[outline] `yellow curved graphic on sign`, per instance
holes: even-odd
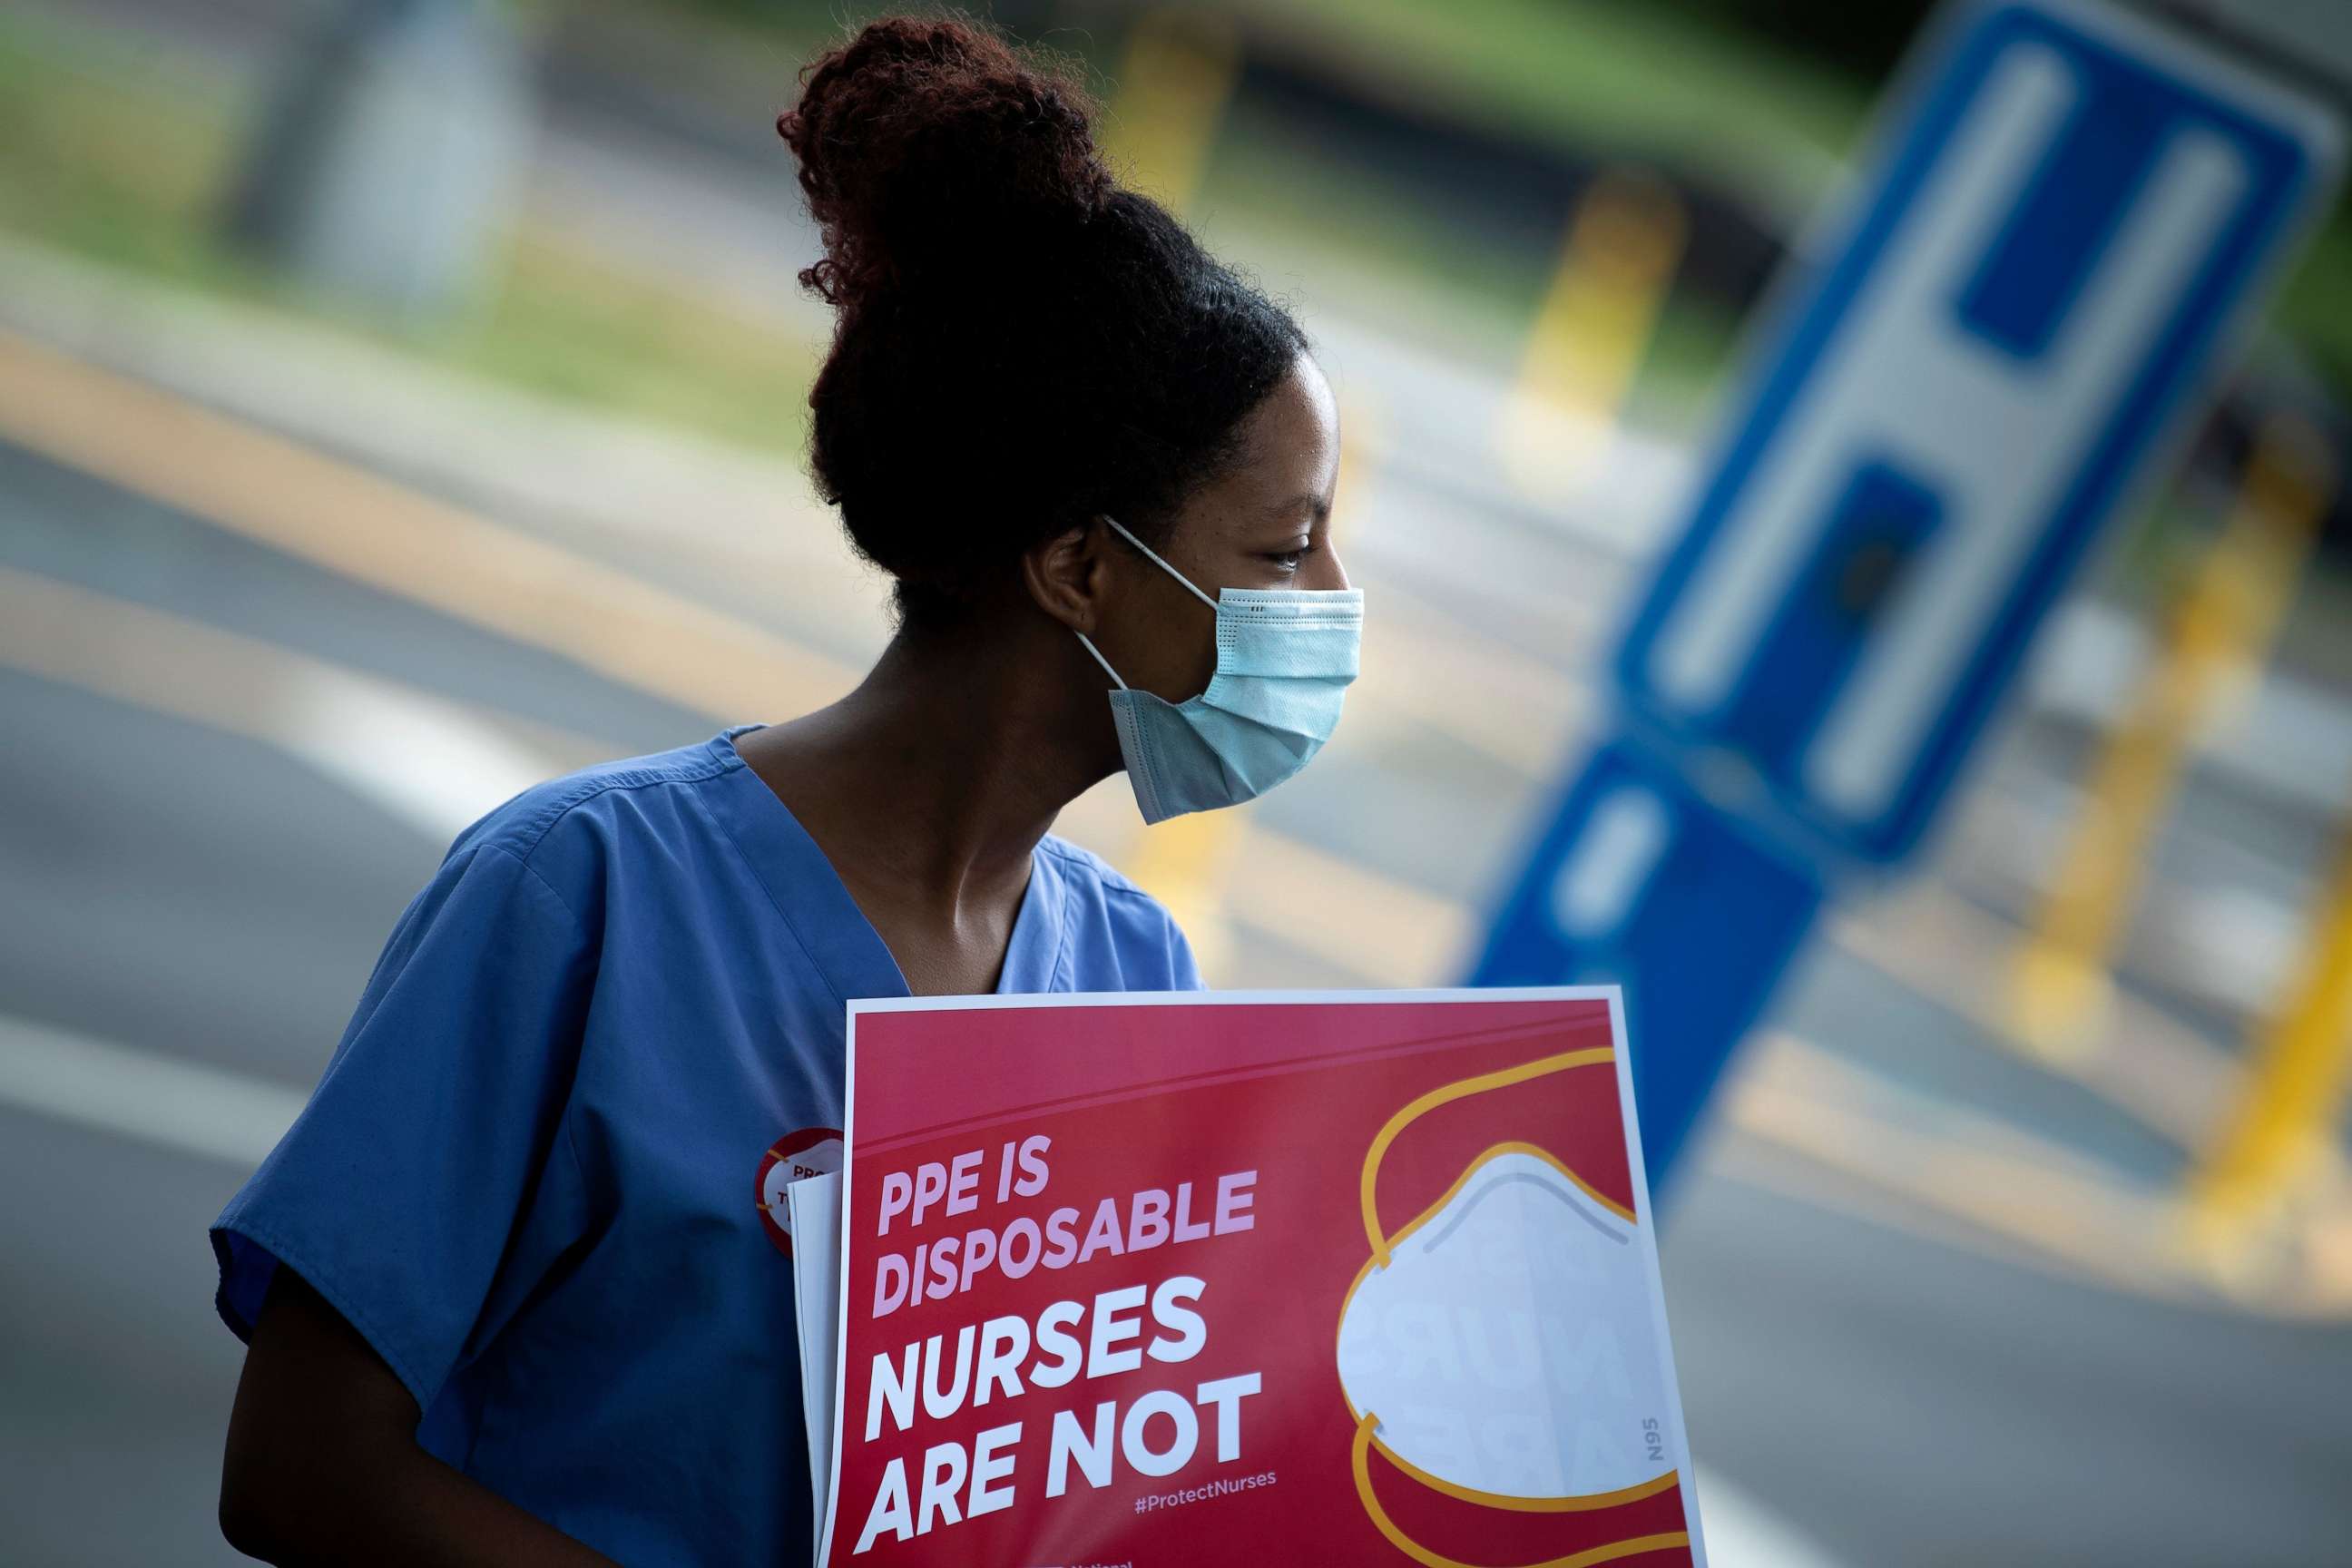
[[[1360,1500],[1373,1524],[1392,1545],[1425,1568],[1481,1568],[1444,1555],[1423,1547],[1395,1524],[1380,1503],[1370,1479],[1369,1453],[1377,1441],[1372,1435],[1378,1417],[1368,1411],[1359,1418],[1350,1451],[1355,1483]],[[1649,1552],[1689,1546],[1691,1541],[1686,1531],[1670,1531],[1604,1543],[1575,1553],[1514,1568],[1587,1568]]]
[[[1613,1047],[1599,1047],[1558,1055],[1441,1086],[1415,1099],[1391,1118],[1375,1136],[1368,1151],[1360,1175],[1360,1203],[1363,1221],[1375,1266],[1384,1268],[1389,1264],[1391,1240],[1381,1230],[1376,1205],[1376,1184],[1379,1167],[1389,1147],[1405,1128],[1429,1111],[1452,1101],[1580,1067],[1614,1062]],[[1632,1211],[1592,1192],[1589,1185],[1567,1172],[1591,1195],[1631,1223],[1636,1219]]]
[[[1369,1146],[1360,1175],[1360,1199],[1370,1255],[1342,1297],[1334,1344],[1356,1294],[1373,1269],[1389,1266],[1393,1247],[1435,1218],[1486,1163],[1510,1153],[1538,1158],[1596,1203],[1629,1223],[1640,1223],[1633,1210],[1603,1194],[1550,1152],[1529,1142],[1507,1142],[1490,1146],[1474,1158],[1444,1194],[1391,1236],[1381,1230],[1377,1211],[1377,1180],[1381,1161],[1397,1137],[1419,1117],[1453,1101],[1581,1067],[1614,1063],[1614,1048],[1603,1046],[1568,1052],[1450,1083],[1420,1095],[1388,1120]],[[1444,1480],[1403,1459],[1377,1436],[1378,1417],[1372,1411],[1357,1412],[1346,1399],[1356,1424],[1350,1457],[1357,1492],[1372,1523],[1391,1544],[1425,1568],[1479,1568],[1433,1552],[1410,1537],[1388,1516],[1372,1488],[1369,1458],[1373,1450],[1419,1484],[1465,1502],[1522,1512],[1562,1513],[1589,1511],[1630,1504],[1659,1494],[1679,1484],[1679,1470],[1612,1492],[1557,1498],[1528,1498],[1486,1492]],[[1621,1540],[1522,1568],[1589,1568],[1643,1552],[1690,1545],[1686,1531]]]

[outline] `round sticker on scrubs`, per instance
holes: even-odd
[[[842,1131],[830,1128],[804,1128],[782,1138],[761,1157],[755,1182],[755,1200],[763,1218],[763,1227],[773,1247],[787,1258],[793,1255],[790,1212],[786,1200],[786,1187],[805,1176],[841,1171],[845,1160]]]

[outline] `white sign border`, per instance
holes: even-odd
[[[833,1376],[834,1427],[818,1568],[833,1560],[842,1465],[851,1274],[848,1235],[856,1173],[857,1020],[864,1014],[969,1011],[1010,1008],[1370,1005],[1606,1001],[1619,1089],[1618,1101],[1645,1258],[1650,1312],[1661,1353],[1690,1552],[1696,1568],[1707,1568],[1692,1458],[1664,1302],[1653,1205],[1633,1100],[1631,1057],[1621,985],[1607,984],[1487,988],[1463,987],[1363,991],[1296,989],[1171,992],[1090,992],[852,999],[847,1002],[843,1122],[844,1148],[841,1201],[839,1335]]]

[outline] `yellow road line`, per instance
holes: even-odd
[[[1937,1131],[1924,1132],[1885,1110],[1899,1092],[1874,1086],[1873,1076],[1784,1036],[1758,1043],[1756,1063],[1731,1095],[1725,1120],[1735,1134],[1831,1174],[1828,1183],[1756,1175],[1736,1142],[1710,1163],[1816,1205],[1884,1221],[1890,1202],[1909,1232],[2099,1284],[2179,1300],[2210,1300],[2156,1251],[2159,1216],[2078,1157],[1984,1116],[1936,1108]],[[320,756],[321,746],[348,751],[350,736],[310,734],[310,721],[355,700],[448,710],[534,749],[545,764],[515,772],[521,783],[610,752],[608,744],[439,696],[230,631],[37,575],[0,566],[0,664],[242,737],[320,765],[348,780],[383,759]],[[1243,923],[1274,932],[1333,964],[1405,966],[1428,963],[1451,942],[1447,908],[1271,835],[1252,837],[1235,898],[1249,910]],[[2352,1298],[2352,1272],[2338,1268],[2333,1291],[2306,1282],[2300,1296],[2257,1293],[2245,1305],[2289,1315],[2337,1315]],[[2323,1240],[2346,1229],[2323,1219],[2314,1233]],[[499,785],[461,811],[495,805]]]
[[[519,641],[553,650],[622,684],[730,720],[773,709],[818,707],[848,690],[858,672],[782,637],[252,426],[0,331],[0,432],[65,463],[235,533]]]
[[[2015,928],[2009,921],[1975,907],[1946,887],[1922,880],[1880,900],[1834,912],[1828,924],[1828,938],[1902,985],[1975,1024],[1991,1047],[2005,1040],[2002,982],[2013,948]],[[2022,1058],[2036,1070],[2076,1083],[2183,1149],[2198,1148],[2210,1135],[2215,1116],[2242,1080],[2242,1064],[2156,1007],[2127,994],[2118,994],[2103,1024],[2075,1051],[2052,1058],[2036,1052]]]
[[[599,474],[618,477],[644,498],[641,510],[577,494],[582,484],[558,479],[523,485],[537,501],[587,519],[609,539],[743,581],[772,582],[796,590],[811,570],[819,573],[835,602],[795,601],[801,612],[839,634],[862,632],[846,609],[878,598],[877,578],[831,542],[837,521],[811,496],[793,464],[733,452],[671,451],[664,436],[632,430],[615,437],[660,455],[650,468],[666,478],[645,489],[640,464],[601,461]],[[1477,628],[1452,613],[1412,602],[1404,582],[1381,581],[1379,626],[1365,656],[1370,672],[1347,733],[1377,732],[1400,717],[1469,749],[1479,758],[1534,777],[1545,774],[1566,741],[1560,716],[1582,710],[1572,679],[1501,644],[1477,641]],[[69,269],[77,283],[61,296],[83,312],[134,311],[163,332],[166,353],[218,354],[224,340],[251,333],[272,344],[290,330],[275,311],[195,298],[136,278],[50,261],[36,278],[44,294],[60,294],[59,270]],[[1354,525],[1369,454],[1380,447],[1381,424],[1359,394],[1349,395],[1341,503]],[[392,375],[400,384],[394,405],[435,395],[396,351],[354,344],[339,344],[329,366],[337,374]],[[564,462],[596,424],[565,409],[527,417],[530,438],[551,446],[541,468]],[[692,507],[729,507],[727,516],[681,525],[661,520],[660,510],[681,488]],[[855,658],[818,671],[818,689],[840,689],[854,674]],[[38,375],[20,363],[15,384],[36,398],[50,395]],[[522,418],[530,399],[506,392],[487,405]],[[7,379],[11,339],[0,333],[0,379]],[[18,271],[43,253],[16,244]],[[149,391],[135,380],[108,381],[92,370],[97,384]],[[418,436],[436,428],[432,418],[418,419]],[[787,638],[808,659],[804,636]],[[746,705],[737,700],[725,712],[740,718]],[[698,603],[690,590],[671,602]]]
[[[855,671],[737,619],[251,426],[0,332],[0,434],[70,465],[290,555],[485,627],[505,638],[566,655],[618,684],[659,695],[723,721],[823,705],[854,683]],[[1258,829],[1234,857],[1228,916],[1273,931],[1331,963],[1381,985],[1426,983],[1464,950],[1471,915],[1460,905]],[[1097,789],[1065,814],[1074,837],[1099,850],[1124,848],[1137,834],[1131,811],[1108,789]]]
[[[508,738],[534,763],[535,776],[507,769],[510,789],[615,753],[613,744],[146,606],[0,564],[0,664],[286,751],[348,780],[359,770],[394,761],[379,753],[337,760],[324,751],[360,742],[343,725],[331,737],[319,733],[320,720],[354,702],[380,713],[389,702]],[[1460,905],[1376,875],[1341,858],[1259,829],[1241,841],[1224,909],[1209,919],[1211,929],[1231,918],[1378,985],[1409,984],[1440,973],[1468,940],[1469,916]],[[1092,847],[1119,844],[1134,820],[1123,783],[1114,778],[1075,804],[1056,828]],[[503,795],[490,795],[475,810],[495,805]]]
[[[849,685],[856,672],[780,637],[281,439],[0,333],[0,433],[67,463],[259,542],[520,641],[565,654],[609,679],[722,717],[822,701]],[[268,694],[293,667],[381,680],[227,632],[12,572],[0,586],[14,635],[0,656],[22,668],[239,734],[282,743]],[[1475,922],[1460,902],[1399,883],[1276,834],[1254,831],[1234,860],[1226,915],[1381,985],[1440,976],[1466,951]],[[1784,1144],[1831,1160],[1861,1123],[1822,1120],[1809,1101],[1783,1102],[1766,1119]],[[501,715],[498,720],[557,756],[587,760],[605,748]],[[2010,1229],[2041,1247],[2073,1243],[2010,1215]],[[1071,816],[1107,832],[1108,812],[1081,801]],[[1896,1146],[1866,1164],[1901,1170],[1908,1157]]]
[[[2171,1302],[2305,1321],[2352,1319],[2352,1274],[2317,1257],[2252,1289],[2223,1295],[2183,1251],[2179,1212],[2163,1190],[2128,1187],[2088,1159],[1984,1113],[1924,1099],[1782,1032],[1757,1043],[1755,1061],[1728,1096],[1724,1122],[1736,1135],[1703,1156],[1712,1170],[1780,1194],[2074,1281]],[[1753,1157],[1742,1137],[1830,1176],[1826,1184]],[[2333,1236],[2329,1223],[2318,1223],[2314,1237]],[[1921,1226],[1921,1214],[1942,1223]]]
[[[1122,872],[1158,898],[1187,934],[1202,973],[1213,986],[1225,975],[1232,954],[1231,931],[1223,916],[1231,868],[1248,835],[1248,820],[1234,810],[1190,813],[1146,828],[1133,837],[1121,861]]]
[[[1351,860],[1283,836],[1257,829],[1236,856],[1227,885],[1227,917],[1236,923],[1265,932],[1381,987],[1450,983],[1467,957],[1477,922],[1475,912],[1459,901],[1372,873]]]
[[[1371,580],[1366,604],[1378,603],[1376,619],[1367,621],[1360,679],[1349,696],[1350,712],[1406,719],[1435,734],[1466,746],[1513,774],[1515,783],[1548,782],[1562,763],[1573,735],[1591,712],[1596,700],[1589,683],[1532,659],[1436,606],[1402,584]]]

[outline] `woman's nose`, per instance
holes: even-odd
[[[1327,547],[1309,555],[1308,563],[1314,580],[1305,585],[1318,590],[1343,590],[1352,586],[1337,550]]]

